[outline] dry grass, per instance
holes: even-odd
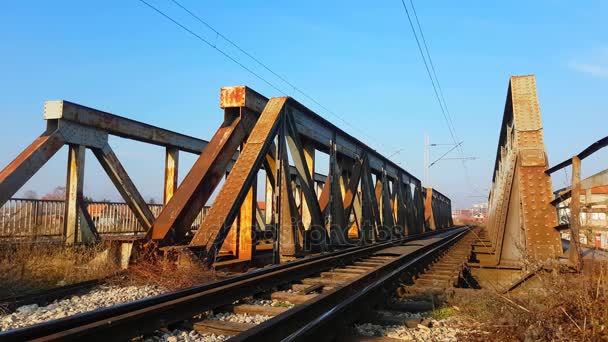
[[[213,281],[217,279],[217,275],[213,270],[209,270],[196,263],[177,265],[174,258],[169,259],[159,258],[141,258],[126,271],[121,270],[111,254],[106,244],[84,247],[67,247],[59,244],[39,243],[23,243],[14,245],[5,245],[0,248],[0,299],[5,299],[42,292],[50,289],[94,279],[105,279],[109,283],[117,285],[156,285],[169,291],[188,287]]]
[[[570,273],[559,270],[539,274],[534,282],[523,289],[507,295],[503,295],[493,291],[483,290],[482,294],[472,295],[458,294],[449,299],[448,304],[459,308],[458,314],[475,320],[482,323],[485,330],[490,332],[493,340],[515,341],[603,341],[608,339],[608,263],[595,261],[589,262],[581,273]],[[487,340],[488,335],[483,335],[478,338]]]
[[[88,247],[66,247],[62,245],[43,243],[38,244],[32,243],[23,243],[14,245],[3,245],[0,249],[0,298],[5,298],[25,295],[79,282],[107,277],[116,273],[120,270],[114,263],[98,256],[105,252],[104,246]]]

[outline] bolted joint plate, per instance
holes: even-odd
[[[526,167],[531,166],[541,166],[543,167],[547,165],[546,160],[546,156],[545,152],[543,148],[521,148],[519,152],[520,152],[520,157],[522,162],[522,166]]]
[[[63,115],[63,100],[56,100],[54,101],[45,101],[44,108],[43,118],[46,120],[59,119],[61,119]]]

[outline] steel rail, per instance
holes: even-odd
[[[368,255],[382,249],[407,242],[449,231],[443,230],[413,235],[404,238],[362,247],[353,247],[339,251],[316,256],[257,270],[220,281],[126,303],[39,324],[0,333],[0,341],[43,340],[75,340],[102,341],[122,339],[149,333],[173,323],[188,319],[207,310],[231,303],[235,300],[264,291],[278,284],[296,280]]]
[[[357,316],[366,311],[357,309],[357,307],[364,306],[369,307],[386,297],[386,293],[382,290],[390,287],[399,280],[400,275],[420,265],[421,261],[427,261],[454,243],[467,233],[470,228],[462,228],[453,232],[444,238],[404,255],[389,263],[369,273],[364,274],[350,283],[344,286],[320,295],[309,302],[296,307],[269,320],[230,339],[230,341],[268,341],[291,340],[303,341],[332,340],[341,328],[345,327],[354,320]],[[345,315],[348,310],[349,314]]]

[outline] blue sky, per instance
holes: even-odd
[[[0,15],[0,114],[2,118],[0,166],[5,166],[43,130],[42,108],[45,100],[64,99],[209,140],[223,118],[218,104],[220,86],[246,84],[269,97],[281,94],[135,0],[115,1],[6,1]],[[536,74],[550,164],[556,164],[607,134],[608,54],[608,5],[602,1],[551,1],[476,1],[419,1],[415,4],[454,123],[466,155],[480,158],[467,163],[470,176],[466,178],[460,161],[441,161],[430,170],[431,185],[452,198],[455,207],[463,207],[482,200],[490,184],[509,75]],[[435,143],[450,142],[448,130],[441,114],[400,1],[263,1],[206,2],[183,0],[183,4],[292,83],[350,122],[349,126],[296,93],[295,98],[386,155],[404,149],[392,158],[421,179],[423,172],[423,138],[426,131]],[[110,142],[145,198],[161,199],[164,150],[160,148],[115,138]],[[65,182],[66,151],[61,151],[24,187],[42,194]],[[91,153],[87,155],[85,195],[115,200],[119,198]],[[209,40],[216,42],[216,35],[167,0],[150,0],[150,2]],[[291,88],[219,39],[217,45],[291,95]],[[583,163],[583,175],[589,175],[606,167],[606,151]],[[181,177],[194,161],[194,156],[181,153]],[[554,187],[565,186],[565,174],[555,175]],[[440,156],[443,150],[435,149],[431,158]]]

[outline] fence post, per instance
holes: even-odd
[[[570,231],[571,235],[570,244],[570,253],[569,257],[574,266],[578,270],[580,270],[581,263],[580,256],[580,191],[581,165],[581,159],[577,156],[572,157],[572,182],[571,189],[570,212]]]

